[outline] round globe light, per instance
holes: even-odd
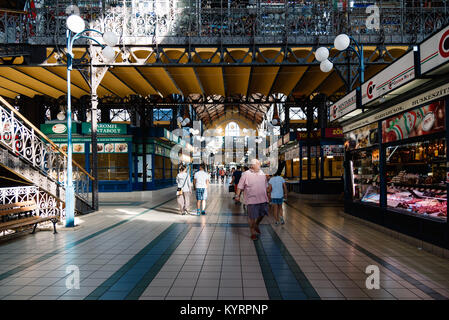
[[[187,118],[183,121],[187,124],[191,123],[190,122],[190,119],[188,118]]]
[[[66,22],[68,29],[75,33],[79,33],[85,30],[85,21],[78,15],[73,14],[68,17]]]
[[[182,123],[183,119],[180,115],[177,119],[178,122],[181,123]]]
[[[315,57],[317,61],[321,62],[325,60],[329,57],[329,50],[325,47],[321,47],[317,49],[315,53]]]
[[[278,120],[277,119],[273,119],[272,121],[272,125],[276,126],[278,124]]]
[[[342,51],[347,49],[350,43],[350,39],[348,35],[345,34],[341,34],[337,36],[334,41],[334,45],[337,50]]]
[[[108,46],[105,46],[102,51],[102,53],[104,57],[107,61],[111,61],[115,59],[115,51],[112,47]]]
[[[326,73],[331,71],[333,67],[333,63],[327,59],[325,60],[320,63],[320,67],[321,71]]]
[[[65,118],[65,113],[61,111],[57,114],[57,119],[61,121],[64,120],[65,120],[66,116]]]
[[[107,46],[113,47],[117,45],[118,41],[118,38],[115,33],[108,31],[103,34],[103,39]]]

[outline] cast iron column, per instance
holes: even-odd
[[[94,179],[92,182],[92,206],[95,211],[97,211],[99,207],[98,202],[98,161],[97,138],[97,124],[98,98],[96,90],[96,87],[92,86],[91,97],[91,140],[92,152],[91,173]],[[92,62],[90,71],[91,79],[91,84],[94,84]]]

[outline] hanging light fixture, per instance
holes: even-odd
[[[278,111],[277,104],[274,104],[274,107],[272,120],[271,122],[273,126],[276,126],[280,124],[280,119]]]
[[[61,121],[65,120],[66,117],[64,112],[62,111],[60,111],[57,115],[57,119]]]

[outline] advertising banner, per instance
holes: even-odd
[[[386,143],[396,141],[413,137],[425,135],[446,130],[445,129],[445,106],[444,99],[409,111],[387,119],[382,122],[382,141]]]
[[[414,65],[414,55],[412,50],[402,57],[367,81],[362,86],[362,104],[364,105],[414,79],[415,78]]]
[[[350,150],[369,147],[379,142],[378,137],[378,127],[377,123],[373,123],[373,124],[363,127],[345,134],[345,149]]]
[[[355,110],[357,106],[356,103],[356,90],[354,90],[348,94],[331,106],[330,107],[330,121],[334,121]]]
[[[424,74],[430,70],[449,61],[449,26],[448,26],[427,40],[423,42],[420,46],[421,73]]]
[[[377,121],[385,119],[394,115],[408,110],[430,101],[444,97],[449,95],[449,82],[437,88],[431,90],[412,98],[390,107],[379,112],[343,127],[343,132],[345,133],[364,126]]]

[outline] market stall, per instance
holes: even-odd
[[[449,226],[447,218],[448,164],[447,160],[448,152],[446,142],[448,138],[447,124],[449,121],[446,116],[449,106],[449,85],[447,78],[440,76],[447,74],[449,67],[449,57],[441,43],[447,43],[449,36],[449,27],[447,27],[382,71],[385,77],[375,76],[362,85],[362,100],[357,102],[353,92],[331,106],[331,120],[337,120],[342,124],[345,138],[345,211],[359,217],[438,245],[449,247]],[[411,59],[409,55],[414,55],[416,59]]]
[[[99,192],[116,191],[132,191],[131,181],[132,171],[132,136],[128,134],[128,125],[121,123],[98,123],[97,132],[98,174]],[[72,123],[72,145],[73,159],[87,171],[91,173],[91,166],[92,156],[90,123]],[[48,135],[53,142],[60,147],[63,151],[67,151],[68,146],[67,141],[67,124],[63,121],[53,120],[41,125],[41,131]]]

